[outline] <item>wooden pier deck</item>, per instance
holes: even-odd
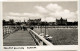
[[[4,46],[35,46],[36,45],[33,39],[30,34],[26,29],[26,31],[20,30],[14,33],[9,35],[8,37],[4,38],[3,43]]]

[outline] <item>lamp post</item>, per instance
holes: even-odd
[[[46,35],[46,16],[45,19],[45,31],[44,38]]]

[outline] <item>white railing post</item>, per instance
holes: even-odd
[[[41,40],[40,39],[39,45],[43,45],[43,41]]]
[[[54,45],[52,43],[46,40],[46,39],[35,32],[33,30],[29,29],[28,31],[33,33],[30,34],[37,36],[38,38],[35,37],[34,39],[36,39],[39,41],[39,45],[44,45],[44,43],[47,45]],[[40,40],[38,40],[38,39],[39,39]]]

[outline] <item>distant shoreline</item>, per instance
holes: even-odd
[[[78,26],[46,26],[46,28],[78,28]],[[38,27],[34,27],[37,28],[41,28],[41,26],[36,26]],[[42,26],[42,28],[45,28],[45,26]]]
[[[32,26],[35,28],[46,28],[44,27],[49,28],[78,28],[78,26]],[[5,27],[19,27],[21,26],[17,26],[5,25],[7,26],[2,26]],[[28,28],[30,27],[28,26],[24,26]]]

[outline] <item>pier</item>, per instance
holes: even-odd
[[[8,27],[3,27],[3,45],[6,46],[30,46],[43,45],[54,45],[52,43],[48,41],[44,38],[32,30],[30,29],[23,31],[25,30],[20,30],[18,26],[16,28],[12,26],[6,26]]]

